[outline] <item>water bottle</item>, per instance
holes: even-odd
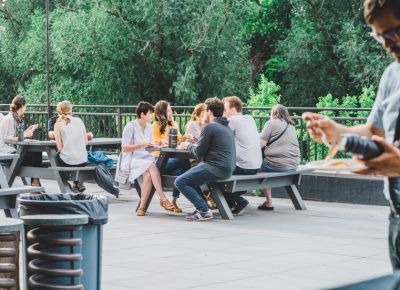
[[[168,147],[171,148],[175,148],[177,147],[178,139],[178,134],[177,129],[173,128],[170,128],[168,134]]]
[[[359,159],[364,160],[368,160],[377,157],[382,154],[384,150],[379,144],[374,141],[363,136],[353,135],[349,134],[345,134],[340,137],[339,144],[339,150],[353,155],[357,155]]]
[[[18,124],[17,130],[18,132],[17,131],[18,137],[18,141],[23,141],[24,139],[24,123],[22,122]]]

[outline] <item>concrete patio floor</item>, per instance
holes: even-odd
[[[137,217],[134,210],[138,201],[136,191],[123,191],[119,200],[108,194],[109,200],[109,221],[104,228],[103,269],[102,290],[167,289],[205,289],[209,290],[240,289],[325,289],[392,273],[387,251],[387,217],[389,208],[381,206],[370,206],[306,201],[307,211],[296,211],[289,199],[275,199],[275,211],[265,212],[257,210],[257,205],[262,202],[262,198],[248,197],[251,205],[243,215],[231,221],[222,220],[217,212],[213,220],[206,222],[187,222],[184,215],[176,215],[166,212],[159,206],[157,197],[154,199],[146,217]],[[42,180],[47,192],[57,192],[57,187],[54,181]],[[179,201],[185,213],[194,210],[183,196]],[[104,193],[95,185],[87,183],[87,193],[99,194]]]

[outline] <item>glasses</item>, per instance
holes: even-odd
[[[375,40],[381,44],[384,44],[386,40],[392,43],[396,43],[400,42],[400,26],[399,26],[395,28],[394,28],[384,32],[385,33],[380,34],[374,33],[376,32],[371,32],[370,34]]]

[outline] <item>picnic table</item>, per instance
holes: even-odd
[[[24,193],[41,191],[44,189],[41,187],[36,187],[28,186],[16,187],[10,188],[10,187],[3,169],[3,166],[0,166],[0,209],[4,211],[6,217],[19,218],[16,209],[16,204],[17,194]],[[21,157],[17,154],[0,154],[0,162],[17,160]]]
[[[25,139],[24,141],[6,140],[6,143],[16,145],[17,150],[16,152],[20,157],[20,158],[12,160],[7,175],[7,182],[11,187],[17,175],[23,178],[40,178],[56,180],[62,193],[67,193],[72,191],[72,190],[68,182],[72,175],[80,180],[93,180],[95,167],[94,166],[78,167],[60,167],[57,163],[57,153],[56,142],[53,140],[43,140]],[[95,138],[87,142],[87,151],[98,150],[120,149],[121,143],[121,138]],[[28,166],[22,165],[22,161],[30,152],[46,152],[48,159],[48,163],[41,167],[33,166]]]
[[[212,182],[206,185],[212,196],[223,219],[233,219],[232,213],[227,203],[223,194],[224,192],[231,193],[235,192],[266,188],[285,187],[286,190],[294,206],[298,210],[305,210],[306,207],[296,186],[300,183],[301,175],[312,171],[312,169],[299,169],[291,172],[258,173],[254,175],[233,175],[228,179]],[[160,151],[160,156],[156,163],[162,175],[169,158],[176,158],[195,159],[188,149],[160,147],[149,147],[147,151]],[[161,175],[163,188],[171,189],[176,176]],[[134,185],[140,198],[141,195],[141,180],[137,179]],[[149,205],[156,189],[153,188],[146,206],[146,210]]]

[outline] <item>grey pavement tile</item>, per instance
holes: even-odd
[[[125,268],[113,266],[103,266],[102,269],[102,281],[107,282],[114,282],[119,280],[128,278],[133,279],[140,277],[152,275],[152,273],[151,272],[141,271],[134,269]]]
[[[125,287],[116,285],[112,283],[102,283],[102,290],[143,290],[138,288],[131,286],[133,285],[127,286]]]
[[[188,279],[176,276],[172,274],[165,274],[155,273],[155,274],[143,277],[139,277],[134,279],[131,278],[123,279],[113,282],[113,284],[124,287],[135,287],[139,289],[146,290],[160,290],[158,289],[167,290],[176,290],[199,286],[205,284],[205,278],[202,278],[200,274],[194,278]]]
[[[328,265],[330,266],[322,265],[305,268],[301,268],[294,270],[287,271],[274,274],[273,275],[277,277],[288,277],[310,279],[316,279],[325,281],[332,282],[332,285],[338,285],[338,281],[343,280],[347,281],[346,285],[347,284],[353,283],[364,280],[386,275],[392,272],[390,267],[380,267],[376,268],[378,265],[364,261],[360,262],[365,265],[357,271],[349,271],[350,267],[346,266],[346,264],[337,264],[336,266]],[[359,265],[361,263],[355,262],[350,262],[350,264],[355,264]]]
[[[330,247],[326,247],[312,250],[315,252],[333,254],[349,256],[362,258],[363,257],[367,257],[382,256],[387,255],[388,251],[386,248],[364,247],[360,246],[356,244],[352,245],[338,245]]]
[[[164,273],[169,275],[183,270],[201,268],[208,265],[199,261],[194,262],[191,256],[182,255],[184,256],[176,256],[160,258],[152,258],[141,260],[136,263],[136,261],[122,261],[117,265],[121,267],[156,273]]]
[[[305,279],[297,278],[289,279],[277,276],[269,275],[265,275],[259,276],[242,279],[235,280],[222,283],[216,283],[197,287],[187,288],[185,289],[202,290],[240,290],[244,289],[259,290],[292,290],[319,289],[324,288],[330,285],[329,283],[315,279]]]

